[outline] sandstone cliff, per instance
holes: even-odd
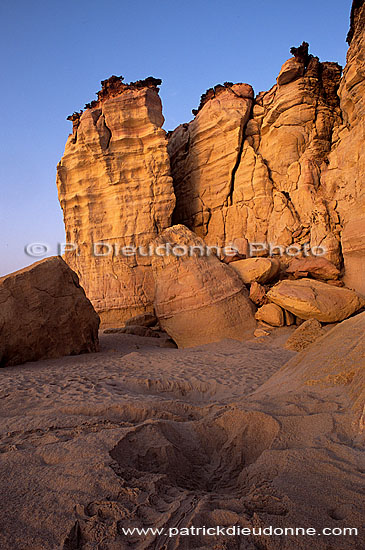
[[[63,157],[58,166],[57,181],[60,202],[63,210],[67,241],[77,245],[77,250],[65,252],[65,260],[79,275],[81,284],[101,317],[104,326],[119,324],[123,320],[132,316],[152,309],[153,293],[153,281],[149,258],[140,256],[123,256],[105,247],[97,247],[97,252],[106,256],[94,256],[92,248],[93,243],[103,242],[113,246],[145,246],[161,231],[170,225],[171,215],[175,204],[165,133],[161,128],[164,121],[157,85],[161,82],[151,78],[127,85],[123,83],[121,78],[113,77],[103,82],[97,100],[87,104],[84,112],[76,113],[70,117],[74,124],[73,134],[69,136]]]
[[[100,241],[115,246],[147,246],[160,232],[174,224],[185,224],[209,245],[224,246],[233,242],[239,245],[240,258],[247,256],[248,242],[270,243],[275,246],[322,247],[348,286],[365,295],[364,270],[365,215],[364,174],[364,5],[362,0],[355,0],[351,14],[347,63],[342,76],[342,69],[337,63],[323,62],[309,53],[307,42],[289,51],[294,55],[283,64],[276,83],[271,89],[256,96],[249,84],[227,82],[210,89],[204,94],[191,122],[181,125],[167,136],[162,129],[163,119],[156,79],[151,78],[126,85],[119,76],[104,81],[96,100],[86,105],[85,111],[71,115],[74,127],[58,169],[59,198],[64,212],[67,241],[75,243],[79,249],[65,253],[65,259],[78,274],[87,294],[100,315],[104,326],[116,326],[129,317],[152,310],[155,289],[149,257],[137,255],[126,257],[115,253],[94,257],[90,246]]]
[[[250,86],[242,84],[218,86],[204,94],[194,120],[175,129],[169,137],[169,151],[177,203],[173,218],[175,223],[183,223],[203,237],[208,244],[223,246],[244,236],[250,242],[265,242],[285,246],[293,244],[325,247],[326,257],[340,268],[346,266],[345,280],[349,286],[363,293],[365,289],[362,274],[364,267],[365,204],[363,180],[365,171],[364,160],[364,6],[362,1],[355,1],[352,10],[347,63],[341,79],[341,66],[335,63],[323,62],[308,53],[308,44],[304,43],[298,48],[292,48],[293,57],[285,62],[273,88],[251,99]],[[236,86],[245,93],[235,93]]]
[[[328,246],[330,258],[339,263],[339,226],[333,205],[326,201],[321,189],[320,171],[330,151],[333,127],[341,118],[337,89],[340,82],[341,68],[335,63],[320,63],[318,58],[307,56],[293,57],[284,64],[274,87],[268,92],[259,94],[254,101],[246,99],[242,109],[242,99],[231,92],[230,112],[221,100],[223,94],[213,97],[204,104],[193,121],[176,129],[170,137],[169,148],[177,202],[174,218],[176,222],[184,223],[204,237],[209,244],[224,245],[243,235],[251,242],[270,242],[287,246],[294,242]],[[205,133],[197,140],[198,129],[208,125],[214,126],[215,136]],[[220,197],[211,181],[225,191]],[[229,163],[228,150],[235,152],[234,161]],[[200,162],[203,153],[209,157],[209,164]],[[196,195],[192,200],[186,189],[194,190]],[[222,173],[222,163],[227,173]]]

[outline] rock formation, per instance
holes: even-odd
[[[357,0],[353,4],[347,63],[342,77],[342,69],[337,63],[321,61],[310,53],[306,42],[290,50],[293,56],[283,64],[276,83],[271,89],[256,96],[248,84],[227,82],[210,89],[204,94],[191,122],[179,126],[166,137],[161,128],[163,121],[157,87],[161,81],[151,78],[129,84],[114,76],[104,81],[95,101],[87,104],[84,111],[70,115],[74,127],[58,169],[59,196],[64,213],[67,241],[77,244],[77,250],[66,250],[65,259],[78,274],[88,296],[101,316],[104,327],[120,326],[127,318],[152,311],[154,288],[150,256],[137,254],[121,255],[120,248],[125,246],[144,247],[172,223],[186,225],[209,245],[223,247],[233,242],[238,251],[235,257],[221,253],[219,257],[239,271],[245,283],[270,281],[265,276],[247,277],[242,273],[250,261],[259,264],[270,259],[247,259],[251,254],[250,244],[257,243],[300,251],[301,259],[291,262],[293,253],[289,253],[281,266],[288,267],[286,274],[279,270],[269,276],[311,277],[331,281],[333,285],[345,285],[365,295],[364,270],[365,247],[364,140],[364,4]],[[303,251],[306,246],[325,252],[321,258],[308,257]],[[91,245],[100,241],[106,244],[98,248],[99,256],[92,255]],[[256,255],[268,255],[267,249]]]
[[[224,246],[238,237],[245,237],[250,242],[266,242],[286,246],[294,243],[326,246],[329,258],[339,265],[341,259],[339,253],[339,236],[340,226],[334,210],[334,204],[327,204],[321,189],[320,171],[331,149],[332,132],[335,124],[340,122],[341,114],[337,93],[342,69],[336,63],[320,63],[318,58],[311,57],[308,64],[298,56],[285,62],[278,78],[278,83],[268,92],[259,94],[254,101],[233,95],[231,88],[206,102],[191,123],[178,127],[169,138],[169,149],[177,203],[173,220],[185,224],[205,238],[208,244]],[[230,100],[228,109],[221,98],[226,96]],[[203,131],[208,125],[213,126],[214,132]],[[248,88],[239,85],[249,97]],[[233,150],[236,154],[232,163]]]
[[[69,355],[98,351],[98,336],[99,318],[81,287],[77,276],[60,257],[53,257],[41,261],[19,271],[0,278],[0,367],[3,367],[46,358],[53,358]]]
[[[239,83],[237,92],[230,82],[211,89],[204,95],[194,120],[175,129],[169,136],[169,151],[177,203],[173,218],[176,223],[183,223],[203,237],[209,245],[223,246],[239,238],[246,238],[250,243],[265,242],[286,247],[293,244],[324,247],[327,259],[339,267],[346,265],[345,280],[350,287],[364,293],[364,222],[365,203],[363,180],[365,171],[364,148],[364,6],[362,0],[353,2],[347,62],[342,79],[340,65],[323,61],[309,54],[307,42],[290,50],[294,57],[285,62],[273,88],[251,100],[251,89]]]
[[[229,266],[223,263],[213,254],[201,255],[198,247],[205,247],[205,242],[184,226],[178,225],[165,230],[155,241],[156,246],[164,246],[169,243],[172,247],[187,247],[194,252],[182,256],[162,254],[153,256],[152,263],[155,280],[155,310],[161,326],[173,339],[179,347],[190,347],[218,341],[224,338],[243,340],[251,338],[255,325],[253,307],[244,284],[238,274]]]
[[[65,260],[78,274],[82,285],[95,308],[99,312],[104,326],[115,326],[131,316],[152,310],[153,294],[153,281],[149,256],[135,255],[127,248],[127,255],[120,253],[120,248],[128,246],[145,247],[161,231],[169,226],[175,202],[172,185],[165,133],[161,128],[164,121],[157,85],[162,82],[151,78],[127,85],[123,83],[121,77],[112,77],[102,83],[102,89],[98,94],[98,99],[86,105],[85,111],[71,116],[74,124],[73,134],[69,136],[63,157],[58,166],[57,182],[60,202],[63,210],[67,241],[76,244],[77,250],[66,250]],[[92,245],[100,242],[106,243],[104,247],[98,245],[94,249],[99,256],[95,256]]]

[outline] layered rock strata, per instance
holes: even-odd
[[[346,267],[345,280],[350,287],[364,293],[363,271],[365,254],[362,226],[365,204],[363,178],[365,173],[364,152],[364,25],[365,17],[363,0],[358,0],[353,3],[347,62],[342,79],[340,65],[330,62],[323,62],[308,53],[308,44],[304,42],[300,47],[291,49],[293,57],[285,62],[272,89],[261,93],[252,100],[249,85],[227,83],[208,90],[203,96],[193,121],[179,126],[169,135],[169,151],[177,203],[173,218],[176,223],[183,223],[203,237],[209,245],[225,246],[238,238],[285,247],[292,245],[324,248],[326,257],[338,267]],[[353,236],[354,228],[360,228],[360,234]]]
[[[102,90],[98,94],[98,99],[86,105],[85,111],[71,115],[74,125],[73,134],[69,135],[64,154],[57,168],[57,182],[60,202],[63,210],[67,241],[75,244],[76,250],[69,246],[64,258],[80,277],[80,281],[95,308],[100,314],[104,326],[116,326],[132,316],[152,310],[154,288],[150,257],[133,253],[133,248],[120,251],[125,247],[144,247],[143,252],[158,233],[170,225],[171,216],[175,203],[165,133],[161,128],[164,122],[157,84],[162,82],[152,78],[127,85],[123,83],[121,78],[114,77],[102,82]],[[105,243],[103,247],[94,243]]]
[[[334,63],[320,63],[318,58],[308,56],[289,59],[283,66],[276,85],[268,92],[259,94],[255,99],[245,99],[234,93],[234,86],[226,89],[205,102],[192,122],[178,127],[169,137],[169,149],[177,203],[174,215],[175,222],[184,223],[203,237],[208,243],[223,246],[243,236],[250,242],[269,242],[286,246],[294,243],[326,246],[329,258],[339,265],[339,224],[332,204],[328,204],[322,192],[320,174],[331,148],[333,127],[340,121],[341,115],[337,91],[340,81],[341,67]],[[240,88],[249,97],[249,87],[239,84]]]

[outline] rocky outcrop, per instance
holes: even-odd
[[[233,243],[237,252],[235,256],[220,252],[219,257],[236,269],[247,264],[252,242],[285,254],[284,266],[299,252],[301,268],[293,272],[296,259],[286,272],[295,278],[304,276],[335,281],[343,275],[346,286],[364,294],[364,223],[365,199],[363,182],[365,170],[363,143],[365,139],[364,116],[364,28],[365,12],[363,0],[355,0],[353,4],[347,63],[342,77],[342,69],[337,63],[321,61],[310,53],[306,42],[289,50],[293,56],[283,64],[275,84],[271,89],[256,96],[249,84],[227,82],[209,89],[202,97],[192,121],[179,126],[165,137],[158,87],[161,81],[151,78],[126,85],[121,77],[114,76],[104,81],[96,99],[69,117],[74,127],[58,169],[59,196],[64,213],[67,241],[75,243],[77,250],[66,250],[65,259],[78,274],[87,294],[101,315],[104,326],[121,326],[131,316],[152,312],[154,289],[150,257],[146,254],[120,254],[121,248],[128,246],[145,248],[156,236],[173,223],[186,225],[209,245],[223,247]],[[316,249],[325,255],[318,259],[307,255],[307,248]],[[96,258],[90,249],[93,243],[104,242]],[[244,278],[245,282],[265,282],[263,278]],[[257,256],[269,256],[269,251],[261,249]]]
[[[244,340],[251,337],[256,324],[254,319],[253,308],[242,280],[231,267],[223,263],[212,253],[201,255],[197,248],[206,246],[203,241],[184,226],[178,225],[165,230],[155,241],[156,246],[164,247],[168,244],[172,246],[184,247],[193,252],[179,256],[172,253],[153,256],[152,263],[155,281],[155,310],[161,326],[181,348],[219,341],[225,338]]]
[[[288,280],[282,281],[275,285],[267,294],[269,300],[289,311],[301,319],[316,319],[321,322],[330,323],[341,321],[345,319],[365,306],[365,300],[355,292],[348,289],[335,287],[326,283],[310,279],[305,278],[298,280]]]
[[[98,336],[99,318],[81,287],[77,276],[60,257],[53,257],[38,262],[24,269],[0,278],[0,367],[15,365],[29,361],[98,351]]]
[[[121,77],[113,77],[102,82],[102,89],[98,94],[98,99],[86,105],[85,111],[71,116],[74,124],[74,129],[67,142],[64,155],[58,166],[57,181],[60,202],[63,210],[67,241],[75,244],[78,249],[65,251],[65,260],[78,274],[87,295],[100,315],[104,326],[117,326],[132,316],[152,310],[153,294],[153,280],[150,260],[144,248],[145,256],[133,254],[133,249],[127,249],[128,256],[120,249],[124,247],[146,247],[158,233],[170,225],[172,211],[175,203],[165,133],[161,128],[164,121],[157,85],[162,82],[152,78],[127,85],[123,83]],[[94,252],[93,243],[106,243],[96,246]]]
[[[192,122],[178,127],[169,138],[169,149],[177,203],[174,215],[175,221],[184,223],[206,239],[208,244],[223,246],[242,236],[250,242],[266,242],[284,246],[295,243],[326,246],[328,258],[339,264],[341,260],[339,252],[341,228],[332,203],[327,202],[322,192],[320,174],[331,148],[333,127],[342,119],[336,90],[340,84],[341,69],[336,63],[320,63],[317,57],[298,55],[284,64],[275,86],[268,92],[259,94],[253,101],[232,95],[233,87],[205,102]],[[229,110],[221,99],[225,95],[230,99]],[[214,131],[202,131],[209,125],[214,127]],[[221,143],[220,155],[216,154]]]
[[[364,151],[365,132],[364,127],[364,6],[362,0],[355,0],[352,11],[347,62],[342,79],[340,66],[331,62],[323,62],[308,53],[308,43],[291,49],[293,57],[285,62],[271,91],[260,93],[254,100],[241,98],[252,93],[241,84],[236,85],[243,93],[233,94],[235,87],[230,83],[215,87],[204,94],[194,120],[177,128],[169,137],[169,151],[177,203],[174,215],[175,223],[183,223],[203,237],[209,245],[223,246],[241,237],[252,243],[269,243],[286,247],[290,245],[322,247],[326,258],[340,268],[345,263],[346,273],[345,278],[357,291],[364,292],[363,280],[358,275],[364,268],[364,245],[349,242],[349,235],[357,223],[354,214],[355,204],[360,212],[365,212],[365,204],[363,180],[365,172]]]

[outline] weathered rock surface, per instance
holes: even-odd
[[[359,274],[365,272],[364,218],[365,208],[365,188],[364,184],[365,174],[365,63],[365,5],[363,0],[354,0],[351,15],[351,25],[348,37],[349,47],[347,55],[347,61],[338,91],[342,116],[340,123],[334,128],[333,143],[328,159],[328,164],[322,167],[322,181],[328,200],[336,201],[336,207],[341,223],[344,228],[342,235],[342,243],[345,266],[345,281],[360,293],[365,293],[364,277]]]
[[[0,278],[0,366],[3,367],[46,358],[53,358],[69,355],[98,351],[98,336],[99,318],[81,287],[77,276],[60,257],[53,257],[41,261],[19,271]]]
[[[182,124],[170,135],[168,148],[170,157],[176,197],[177,201],[174,216],[174,223],[183,223],[192,229],[209,244],[222,244],[215,241],[218,229],[223,229],[223,220],[226,208],[232,201],[233,186],[236,171],[239,164],[244,131],[251,112],[254,96],[252,87],[247,84],[236,84],[232,86],[218,88],[217,92],[213,91],[204,99],[194,120],[188,124]],[[244,236],[237,233],[237,237]]]
[[[365,425],[364,407],[365,403],[365,312],[344,321],[332,329],[322,338],[290,360],[266,383],[258,390],[257,394],[283,394],[287,391],[293,392],[307,389],[312,392],[332,387],[341,386],[345,391],[351,401],[354,422],[353,426],[356,432],[363,432]]]
[[[285,322],[284,314],[283,309],[279,306],[270,302],[269,304],[266,304],[259,308],[254,317],[259,321],[263,321],[263,322],[275,327],[279,327],[284,326]]]
[[[294,315],[289,311],[288,310],[284,310],[285,325],[290,326],[294,324],[295,324],[296,320]]]
[[[325,333],[320,322],[315,319],[309,319],[301,324],[295,331],[288,339],[285,345],[286,348],[298,352],[303,350],[306,348],[320,337],[324,335]]]
[[[365,305],[365,299],[352,290],[333,286],[320,281],[305,278],[300,280],[284,280],[275,285],[267,294],[269,300],[289,311],[301,319],[316,319],[322,322],[330,323],[344,320]]]
[[[295,57],[285,62],[276,85],[268,92],[259,94],[254,102],[252,111],[247,119],[248,105],[241,98],[233,97],[228,110],[219,97],[206,100],[193,121],[176,129],[169,138],[169,149],[177,203],[174,215],[175,221],[184,223],[204,237],[208,244],[222,246],[244,236],[250,243],[266,242],[285,247],[293,243],[325,246],[328,251],[327,257],[340,264],[340,226],[334,203],[327,203],[321,188],[321,166],[325,161],[331,148],[333,127],[342,118],[337,93],[342,69],[336,63],[320,63],[318,59]],[[228,151],[239,151],[233,163],[229,160],[234,157],[227,155]],[[214,125],[214,132],[203,132],[203,128]],[[218,144],[222,144],[220,156],[215,153]]]
[[[177,202],[174,217],[176,223],[184,223],[203,237],[209,245],[223,246],[241,237],[252,243],[265,242],[286,247],[290,245],[320,247],[326,250],[326,258],[340,268],[345,263],[345,280],[360,292],[364,292],[364,279],[358,275],[365,270],[365,250],[355,232],[362,223],[361,213],[355,211],[355,205],[363,213],[365,209],[364,181],[365,173],[364,147],[365,137],[364,30],[365,10],[363,1],[355,1],[352,9],[347,62],[342,79],[340,66],[331,62],[321,62],[308,52],[307,42],[291,50],[294,56],[283,64],[275,86],[267,92],[260,93],[252,103],[252,109],[247,119],[248,104],[239,97],[229,97],[234,87],[219,86],[204,94],[195,120],[180,126],[169,137],[169,150]],[[229,109],[221,99],[225,97],[230,98]],[[233,162],[235,149],[238,153]]]
[[[127,326],[114,328],[105,329],[104,332],[106,334],[129,334],[144,337],[159,337],[158,333],[150,328],[142,325],[125,325]]]
[[[168,255],[153,255],[152,261],[155,283],[155,310],[161,326],[180,347],[191,347],[230,338],[238,340],[244,340],[251,337],[256,324],[254,319],[253,308],[243,282],[235,271],[229,266],[221,262],[213,254],[201,256],[196,251],[191,255],[177,256],[172,254]],[[204,242],[184,226],[178,225],[165,230],[155,241],[156,246],[163,246],[168,243],[172,246],[204,246]]]
[[[261,283],[266,283],[273,279],[277,274],[280,268],[280,265],[278,261],[270,258],[248,258],[232,262],[231,267],[238,273],[245,284],[248,284],[256,282]]]
[[[67,142],[64,155],[58,166],[57,182],[60,202],[63,210],[67,241],[77,244],[77,251],[66,251],[65,260],[78,274],[87,295],[100,315],[104,326],[116,326],[132,316],[152,310],[153,296],[153,280],[149,257],[138,255],[121,255],[118,251],[124,246],[145,247],[161,231],[170,225],[172,211],[175,203],[165,133],[161,128],[164,121],[157,85],[160,81],[149,79],[128,85],[122,83],[120,78],[114,77],[104,82],[97,101],[90,103],[82,114],[76,112],[71,118],[74,123],[74,130]],[[92,245],[101,242],[118,248],[109,254],[107,247],[97,246],[97,252],[105,255],[94,256]]]
[[[365,200],[363,207],[356,212],[351,212],[351,219],[344,225],[344,229],[342,233],[342,250],[344,259],[345,273],[344,281],[348,287],[356,290],[365,296]]]
[[[310,256],[306,258],[295,258],[290,264],[286,270],[286,273],[293,274],[296,278],[305,277],[308,275],[316,279],[325,280],[334,280],[338,279],[340,272],[333,263],[327,260],[326,258]]]
[[[251,284],[250,288],[249,297],[253,303],[254,303],[259,306],[260,306],[267,302],[266,292],[265,288],[258,283],[256,282],[255,282]]]

